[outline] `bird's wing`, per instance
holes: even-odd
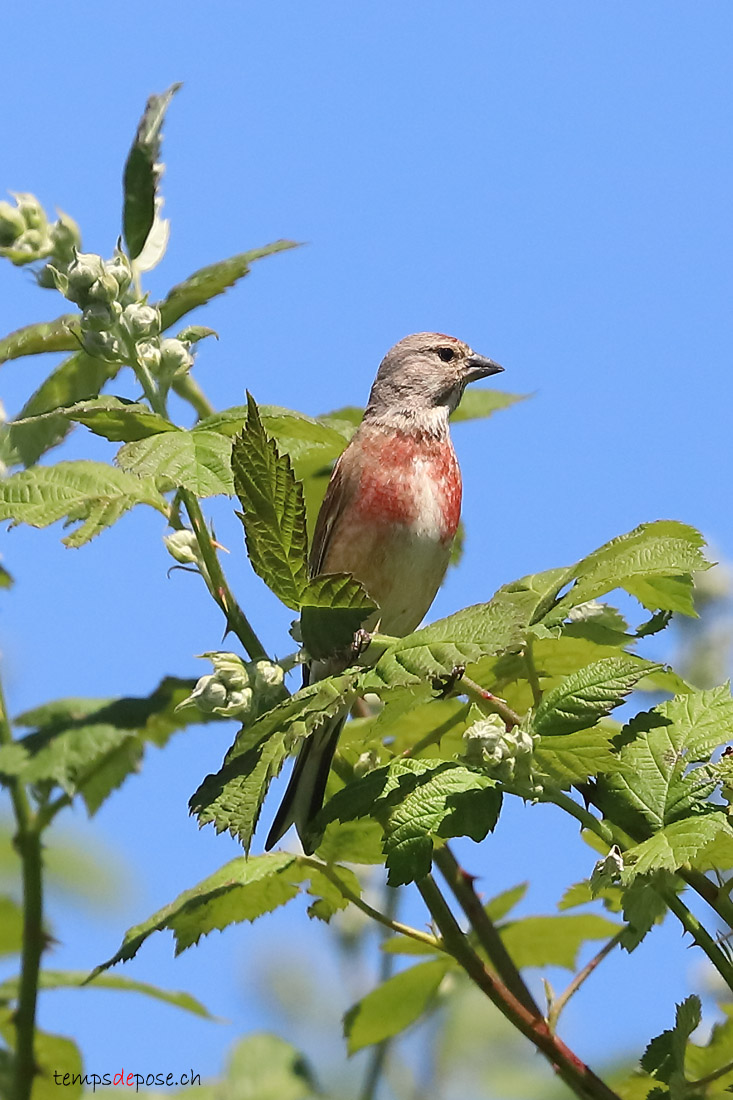
[[[345,451],[335,464],[316,522],[309,557],[309,570],[311,578],[317,576],[324,568],[332,533],[348,501],[350,494],[350,487],[344,473],[344,459],[347,452]]]

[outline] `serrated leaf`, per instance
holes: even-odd
[[[377,865],[383,862],[382,842],[383,831],[377,822],[367,819],[344,822],[334,821],[327,826],[315,854],[326,863],[348,863],[370,865]]]
[[[472,386],[465,391],[457,408],[452,414],[451,419],[453,423],[470,420],[487,418],[497,411],[505,409],[527,399],[528,395],[516,395],[493,389],[479,388]]]
[[[597,721],[623,702],[626,696],[644,675],[662,666],[629,655],[604,658],[573,673],[544,695],[534,714],[532,721],[532,730],[542,736],[567,734],[593,726]]]
[[[312,733],[341,712],[346,713],[356,693],[357,673],[348,673],[324,679],[306,687],[272,709],[251,725],[241,731],[218,772],[207,776],[192,797],[189,804],[191,812],[197,816],[200,825],[214,824],[217,832],[227,830],[248,849],[270,781],[277,774],[297,740]]]
[[[155,219],[155,201],[157,188],[162,171],[160,163],[162,127],[166,111],[174,94],[178,91],[181,85],[177,83],[172,85],[163,94],[150,96],[148,100],[125,165],[124,173],[123,232],[129,257],[133,260],[142,252]]]
[[[192,722],[202,723],[208,719],[197,712],[177,712],[176,707],[192,690],[195,681],[166,677],[150,696],[112,699],[61,699],[21,714],[15,721],[15,725],[33,728],[33,732],[0,749],[0,774],[19,776],[25,784],[56,783],[70,796],[81,795],[90,814],[94,814],[101,804],[137,767],[147,741],[162,746],[174,731],[184,728]]]
[[[95,434],[114,442],[134,442],[161,433],[176,431],[176,426],[144,405],[113,396],[103,396],[95,399],[76,403],[63,412],[69,419],[85,425]]]
[[[260,248],[238,254],[230,258],[199,269],[181,283],[173,287],[162,301],[157,304],[161,314],[163,331],[167,329],[185,315],[219,295],[249,273],[251,264],[260,259],[276,253],[298,247],[298,243],[287,240],[279,240]]]
[[[634,875],[643,875],[659,870],[675,871],[687,865],[695,866],[695,857],[715,840],[719,834],[730,835],[730,827],[725,813],[718,811],[682,819],[666,825],[640,844],[626,850],[624,854],[624,862],[628,869],[623,872],[624,881],[629,882]]]
[[[209,1011],[195,998],[189,993],[165,990],[157,986],[121,975],[99,974],[88,988],[99,988],[138,993],[182,1009],[195,1015],[209,1019],[215,1019]],[[41,970],[38,977],[39,989],[44,990],[79,988],[88,984],[89,974],[85,971],[67,971]],[[21,977],[17,976],[0,983],[0,999],[15,999],[18,995]]]
[[[449,761],[402,758],[374,770],[337,792],[326,804],[318,820],[322,826],[333,820],[345,821],[369,815],[379,821],[385,832],[384,844],[389,884],[395,887],[425,876],[430,870],[434,839],[466,835],[479,842],[495,826],[501,806],[501,795],[491,778]]]
[[[80,527],[62,541],[68,546],[81,546],[114,522],[136,504],[148,504],[167,515],[167,504],[151,480],[136,477],[104,464],[83,460],[74,462],[63,462],[53,466],[36,466],[13,475],[0,483],[0,518],[44,528],[64,517],[68,524],[83,520]]]
[[[60,364],[46,379],[21,409],[18,419],[22,424],[10,423],[0,427],[0,458],[7,466],[32,465],[48,450],[61,443],[73,426],[62,413],[54,413],[56,409],[68,407],[81,400],[97,395],[105,383],[116,376],[121,366],[94,359],[83,352],[79,352]]]
[[[227,440],[217,433],[206,431],[197,427],[191,430],[169,429],[124,445],[117,454],[116,460],[120,468],[141,478],[163,479],[164,483],[188,489],[197,496],[232,495],[233,485],[230,464],[230,446]]]
[[[241,517],[245,530],[247,549],[253,569],[287,607],[298,610],[308,582],[307,539],[302,488],[295,478],[289,456],[280,454],[276,445],[265,433],[254,399],[248,393],[248,416],[243,432],[234,442],[231,454],[234,487],[243,509]]]
[[[654,1078],[669,1084],[684,1084],[685,1055],[687,1042],[701,1021],[701,1004],[698,996],[692,995],[676,1007],[676,1018],[674,1028],[665,1031],[650,1042],[641,1059],[641,1067]]]
[[[595,914],[528,917],[503,925],[500,930],[503,942],[517,967],[534,967],[557,966],[572,970],[576,968],[579,950],[586,941],[607,940],[620,931],[621,925]]]
[[[597,726],[591,729],[584,729],[568,734],[558,734],[542,737],[534,752],[534,766],[538,774],[548,777],[550,781],[564,789],[601,773],[618,770],[619,764],[618,757],[613,749],[612,741],[616,733],[616,729],[605,729]]]
[[[320,575],[308,582],[301,596],[301,611],[300,626],[302,642],[309,655],[316,659],[322,659],[347,650],[353,641],[355,633],[377,608],[362,586],[350,573]]]
[[[23,356],[51,352],[75,350],[79,347],[79,314],[65,314],[51,321],[31,324],[17,330],[0,339],[0,364]]]
[[[635,595],[650,611],[669,610],[690,614],[691,573],[710,567],[701,551],[704,541],[700,533],[690,526],[674,521],[667,520],[643,524],[626,534],[613,539],[570,568],[563,579],[565,584],[575,581],[568,593],[550,609],[545,605],[540,609],[546,616],[546,622],[559,622],[572,608],[618,588],[623,588]]]
[[[428,1008],[451,964],[446,958],[418,964],[389,978],[350,1009],[344,1017],[344,1033],[347,1039],[349,1055],[400,1033],[416,1021]]]
[[[704,768],[688,770],[690,765],[708,757],[720,740],[726,741],[733,737],[733,708],[726,686],[709,691],[694,691],[663,703],[651,711],[639,714],[626,725],[619,736],[619,758],[624,770],[601,778],[597,786],[598,804],[607,814],[639,840],[644,839],[653,831],[686,817],[694,817],[705,811],[707,801],[718,780]]]
[[[315,868],[311,867],[309,871],[310,884],[307,888],[308,895],[314,896],[315,900],[307,909],[309,917],[328,922],[335,913],[346,908],[349,903],[348,899],[330,877]],[[361,897],[361,885],[356,875],[350,868],[339,866],[336,870],[341,883],[354,895]]]

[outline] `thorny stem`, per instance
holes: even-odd
[[[620,929],[574,977],[560,996],[554,999],[549,1008],[548,1023],[552,1031],[555,1031],[560,1016],[567,1003],[600,964],[620,942],[626,928]]]
[[[14,1100],[29,1100],[36,1071],[34,1056],[35,1023],[39,972],[42,953],[45,945],[42,923],[43,904],[41,831],[38,819],[31,808],[25,788],[18,777],[10,777],[9,784],[17,827],[14,843],[21,860],[23,899],[23,939],[18,1006],[15,1014],[16,1042],[14,1065]],[[13,739],[4,693],[0,682],[0,744],[11,744]]]
[[[560,1077],[581,1100],[619,1100],[618,1096],[556,1036],[551,1033],[547,1023],[541,1016],[530,1013],[502,982],[489,971],[470,945],[433,878],[429,875],[417,882],[418,888],[442,936],[446,947],[474,983],[518,1030],[535,1045],[553,1066]]]
[[[477,938],[499,976],[516,999],[533,1015],[539,1017],[541,1013],[514,962],[508,952],[497,929],[482,904],[474,888],[474,878],[459,865],[447,843],[434,853],[434,860],[463,910]]]
[[[515,711],[503,700],[464,675],[457,683],[455,692],[466,694],[480,705],[482,710],[498,714],[504,721],[508,727],[513,727],[521,724],[521,716]]]
[[[716,943],[698,919],[687,907],[678,895],[671,890],[665,890],[659,889],[660,894],[672,912],[676,915],[680,922],[696,944],[700,947],[731,990],[733,991],[733,964]]]
[[[333,883],[345,898],[372,919],[394,932],[408,937],[433,949],[445,952],[446,948],[440,939],[433,935],[421,931],[394,919],[371,906],[355,893],[342,881],[337,872],[332,866],[312,857],[302,856],[302,861],[306,864],[315,868]]]

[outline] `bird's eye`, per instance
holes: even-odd
[[[446,363],[450,362],[454,359],[455,355],[455,351],[448,347],[440,347],[438,351],[439,358]]]

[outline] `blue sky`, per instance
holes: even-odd
[[[614,6],[584,0],[434,3],[209,3],[205,9],[133,1],[122,9],[34,3],[9,17],[17,44],[4,58],[3,188],[35,192],[46,206],[66,209],[83,227],[85,248],[109,254],[119,231],[121,166],[147,95],[184,80],[166,123],[164,194],[173,232],[166,260],[147,280],[154,295],[206,263],[283,236],[308,243],[300,250],[271,258],[200,317],[222,337],[201,347],[196,371],[216,406],[239,404],[246,386],[261,400],[317,413],[363,400],[386,348],[410,331],[453,332],[507,367],[499,386],[534,397],[489,421],[456,426],[455,439],[464,474],[465,557],[435,600],[433,617],[490,595],[498,585],[525,573],[565,563],[644,520],[679,518],[702,528],[720,556],[733,556],[733,522],[729,505],[731,324],[731,6],[720,0],[700,6],[668,0]],[[160,517],[138,511],[79,552],[62,548],[58,532],[17,529],[2,538],[2,554],[18,585],[2,602],[0,629],[5,679],[12,712],[61,695],[147,694],[164,674],[197,675],[205,669],[192,655],[220,647],[221,619],[193,578],[167,573]],[[203,1074],[216,1072],[234,1035],[278,1022],[255,983],[264,950],[285,941],[306,957],[321,957],[324,933],[296,911],[212,937],[176,961],[166,937],[147,945],[128,973],[198,994],[228,1025],[203,1024],[171,1009],[93,991],[45,996],[40,1022],[79,1037],[89,1069],[121,1062],[176,1069],[182,1057]],[[48,965],[85,969],[112,953],[127,928],[238,852],[234,844],[194,827],[185,804],[202,775],[217,766],[232,731],[200,729],[178,737],[88,823],[80,811],[69,817],[79,837],[98,836],[130,866],[114,911],[87,914],[64,902],[55,911],[56,950]],[[567,1037],[590,1057],[613,1045],[637,1045],[670,1022],[672,997],[684,996],[695,959],[670,927],[641,948],[641,958],[615,960],[567,1015]],[[546,810],[513,808],[496,837],[466,855],[488,894],[532,876],[527,912],[551,907],[569,881],[587,874],[593,858],[570,827]],[[232,554],[226,563],[232,584],[274,653],[288,651],[288,616],[249,571],[229,503],[217,500],[207,509]],[[63,303],[8,265],[0,267],[0,330],[61,313]],[[11,416],[50,367],[47,362],[19,360],[3,367],[1,394]],[[107,446],[80,429],[65,456],[110,456]],[[642,993],[616,1010],[614,989],[632,972]]]

